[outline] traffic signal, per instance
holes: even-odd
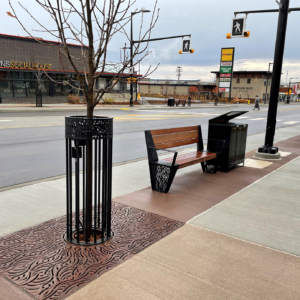
[[[250,32],[249,31],[245,31],[244,33],[244,37],[247,38],[250,36]]]
[[[135,82],[137,81],[137,78],[135,77],[132,78],[132,81],[130,76],[128,79],[127,77],[127,82],[130,83],[132,82],[130,81]]]
[[[179,54],[182,54],[182,50],[179,50]]]
[[[227,33],[226,35],[226,39],[231,39],[231,33]]]
[[[190,53],[194,53],[194,49],[190,49]]]

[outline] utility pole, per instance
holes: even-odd
[[[265,103],[265,105],[268,100],[269,100],[267,95],[268,95],[267,91],[268,93],[268,83],[269,79],[270,65],[274,63],[269,63],[269,66],[267,75],[266,88],[266,92]]]
[[[182,71],[183,71],[182,68],[183,67],[178,66],[176,70],[177,78],[178,76],[178,83],[179,83]]]

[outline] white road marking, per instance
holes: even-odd
[[[0,120],[0,122],[8,122],[13,120]]]
[[[300,122],[298,121],[290,121],[288,122],[284,122],[284,124],[292,125]]]
[[[249,119],[252,120],[265,120],[267,118],[255,118],[253,119]]]
[[[238,117],[235,119],[244,119],[249,118],[251,117],[245,116],[241,116],[243,117]]]

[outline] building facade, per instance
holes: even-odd
[[[159,80],[155,79],[151,80],[146,78],[139,81],[138,85],[138,89],[143,96],[156,97],[170,97],[186,99],[190,97],[193,99],[203,99],[209,100],[213,99],[213,94],[217,91],[215,83],[206,83],[199,80],[188,80],[186,81],[180,80],[179,84],[177,80],[165,80],[163,79]]]
[[[249,99],[253,101],[257,94],[261,100],[265,99],[269,99],[272,77],[272,72],[264,71],[234,71],[233,74],[231,90],[231,98],[240,98]],[[212,73],[216,74],[217,82],[217,87],[219,84],[220,72],[213,71]],[[226,93],[222,93],[222,97],[229,98],[229,92],[224,92]]]
[[[68,102],[68,95],[71,94],[82,96],[82,92],[77,89],[78,83],[76,79],[76,75],[71,64],[64,53],[64,51],[59,42],[49,41],[41,39],[38,41],[32,38],[0,34],[0,95],[2,103],[35,103],[37,87],[37,77],[40,76],[40,85],[43,97],[43,103],[61,103]],[[123,74],[125,78],[114,87],[113,93],[104,95],[107,98],[111,98],[115,101],[120,102],[129,102],[130,85],[126,81],[126,77],[131,76],[128,74]],[[86,62],[82,62],[82,46],[68,43],[68,48],[74,60],[77,69],[83,74],[88,69]],[[116,74],[107,72],[96,82],[96,88],[104,87],[112,78]],[[134,84],[134,93],[136,90],[136,84]]]

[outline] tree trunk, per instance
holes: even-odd
[[[92,214],[93,206],[92,208],[93,200],[93,144],[92,140],[87,140],[86,149],[87,153],[86,154],[86,189],[86,211],[85,213],[86,217],[86,221],[84,235],[84,239],[88,241],[92,233]],[[89,91],[89,96],[87,100],[87,118],[93,118],[93,93],[92,89],[90,93]]]

